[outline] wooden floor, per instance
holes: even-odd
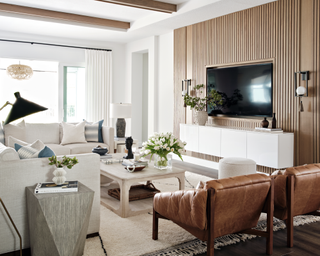
[[[294,227],[294,247],[289,249],[286,245],[286,229],[274,232],[274,247],[273,256],[320,256],[320,222],[319,222],[296,227]],[[217,256],[251,256],[266,255],[265,251],[266,245],[266,239],[258,236],[257,238],[229,246],[223,247],[219,250],[215,250],[214,255]],[[185,170],[218,179],[218,170],[207,168],[176,160],[173,160],[173,165],[180,168],[184,168]],[[204,256],[207,254],[201,254],[200,256]]]

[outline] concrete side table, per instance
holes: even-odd
[[[26,187],[27,202],[28,220],[30,234],[30,242],[31,252],[33,256],[79,256],[83,255],[86,236],[93,202],[94,193],[95,192],[78,182],[78,192],[47,193],[41,194],[34,194],[35,186]]]

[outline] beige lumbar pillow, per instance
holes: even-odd
[[[85,122],[82,122],[76,125],[70,124],[63,122],[62,121],[63,135],[61,143],[62,145],[74,143],[87,143],[86,139],[85,138]]]

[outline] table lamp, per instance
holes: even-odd
[[[16,98],[16,100],[13,104],[7,101],[4,105],[4,106],[0,108],[0,111],[5,107],[8,105],[12,105],[12,108],[7,117],[4,123],[4,125],[5,125],[13,121],[26,116],[42,111],[46,110],[48,109],[37,104],[27,100],[21,97],[19,92],[15,92],[14,94]]]
[[[131,104],[121,103],[111,103],[110,106],[110,117],[113,118],[117,118],[116,127],[116,137],[125,137],[125,133],[126,125],[125,118],[131,118]]]

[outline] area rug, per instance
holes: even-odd
[[[167,220],[159,219],[159,240],[152,240],[152,213],[143,214],[126,218],[122,218],[101,205],[101,219],[100,234],[106,253],[103,251],[99,237],[90,238],[86,240],[84,256],[105,256],[107,252],[108,256],[160,256],[186,255],[190,256],[200,254],[206,252],[206,243],[202,242],[186,231],[178,226]],[[219,247],[237,243],[254,237],[253,235],[239,234],[222,237],[214,242],[217,250]],[[162,191],[173,191],[178,190],[178,181],[174,178],[158,180],[153,182],[156,187]],[[186,190],[196,186],[200,180],[204,181],[211,180],[212,178],[188,172],[186,172]],[[320,217],[306,216],[299,216],[294,218],[294,226],[301,225],[317,221],[320,221]],[[274,218],[274,230],[284,229],[286,225],[281,221]],[[265,216],[262,215],[257,228],[263,229],[265,225]]]

